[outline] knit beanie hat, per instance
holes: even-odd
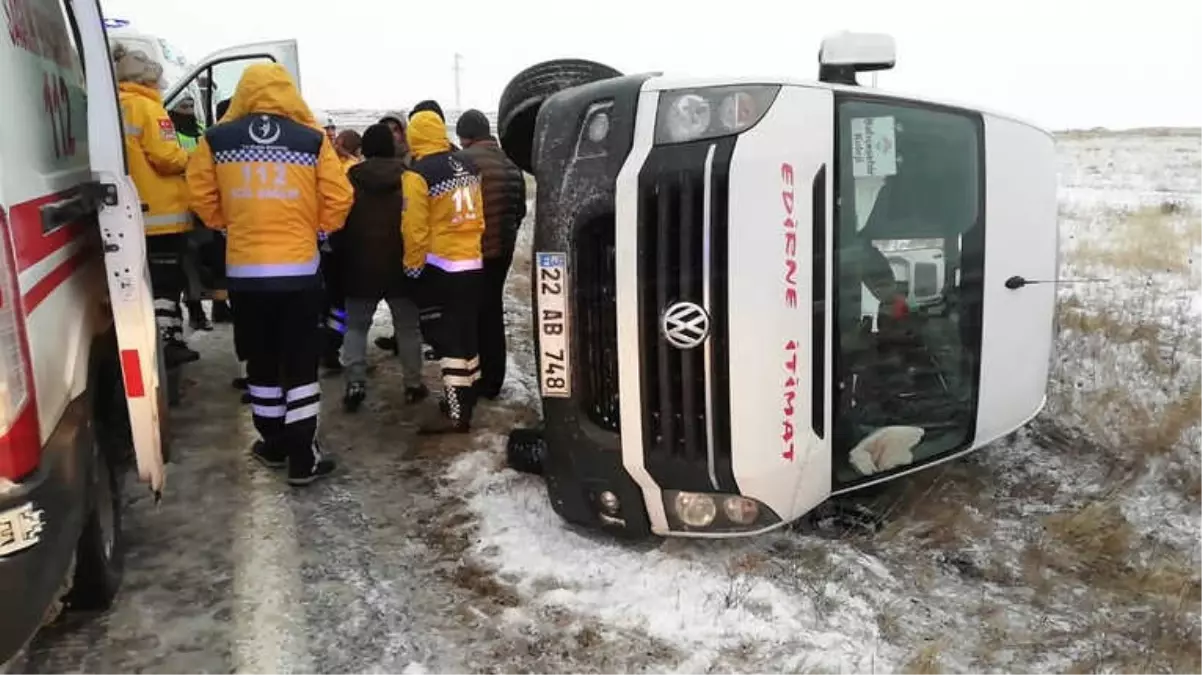
[[[149,57],[145,52],[137,50],[116,53],[118,57],[115,64],[115,73],[119,82],[129,82],[158,88],[163,72],[162,66]]]
[[[366,129],[362,137],[361,148],[364,158],[392,158],[395,153],[394,137],[386,124],[373,124]]]
[[[360,151],[361,145],[361,137],[359,133],[351,129],[347,129],[339,133],[336,138],[336,145],[346,152],[352,155],[356,155]]]
[[[378,120],[378,123],[382,124],[386,124],[389,122],[393,122],[402,128],[403,131],[407,126],[407,117],[404,113],[398,112],[390,112]]]
[[[424,111],[430,111],[436,113],[445,123],[445,116],[441,107],[437,101],[433,100],[423,100],[415,105],[408,116],[411,120],[416,113]]]
[[[470,109],[461,115],[457,122],[456,129],[456,133],[462,139],[475,141],[491,137],[490,128],[490,123],[486,115],[481,111],[474,109]]]

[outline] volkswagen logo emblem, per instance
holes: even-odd
[[[679,349],[686,350],[698,347],[707,339],[710,331],[710,317],[704,308],[695,303],[683,301],[670,305],[663,313],[660,326],[662,335],[670,344]]]

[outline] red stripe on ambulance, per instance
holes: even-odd
[[[26,270],[65,246],[85,232],[85,222],[76,222],[67,224],[48,233],[43,232],[41,208],[72,196],[70,191],[64,191],[14,205],[8,210],[12,237],[13,253],[16,260],[18,273]]]
[[[145,387],[142,374],[138,350],[121,350],[121,361],[126,393],[129,398],[142,398],[145,394]]]

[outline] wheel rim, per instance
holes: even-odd
[[[111,470],[106,459],[99,455],[97,466],[97,498],[96,502],[98,522],[100,527],[103,553],[106,560],[110,560],[115,546],[116,528],[115,504],[113,498]]]

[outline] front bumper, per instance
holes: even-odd
[[[735,478],[732,436],[732,364],[729,242],[734,234],[731,228],[731,180],[738,134],[670,144],[652,144],[658,94],[641,91],[647,76],[632,76],[567,90],[548,100],[538,114],[534,163],[538,185],[534,251],[567,254],[567,341],[574,385],[569,398],[544,398],[543,471],[554,508],[571,523],[617,529],[624,533],[703,537],[748,536],[780,525],[780,512],[756,498],[756,511],[739,511],[744,494]],[[664,328],[673,312],[704,317],[706,327],[688,341]],[[533,289],[534,317],[553,321],[560,305],[559,291],[545,291],[555,306],[539,307],[539,289]],[[608,136],[599,152],[592,124],[601,108],[609,112]],[[563,341],[547,339],[549,354],[557,353]],[[693,508],[706,502],[699,494],[713,497],[710,507]],[[553,374],[554,360],[539,364]],[[705,512],[720,503],[716,514]]]
[[[633,75],[569,89],[547,100],[540,110],[535,132],[536,138],[561,140],[536,144],[534,161],[538,186],[534,249],[538,251],[564,251],[569,253],[572,375],[575,385],[570,398],[543,398],[545,455],[541,464],[551,503],[558,514],[570,523],[611,531],[621,536],[646,537],[651,532],[642,492],[623,465],[619,423],[615,300],[613,284],[615,180],[632,146],[637,105],[642,84],[651,75]],[[579,159],[577,142],[588,111],[597,104],[608,105],[609,130],[604,154]],[[602,507],[601,494],[608,492],[617,498],[617,509]],[[538,295],[534,288],[532,302],[537,313]]]
[[[0,551],[7,544],[14,549],[16,536],[33,545],[22,547],[0,558],[0,665],[12,658],[40,628],[67,575],[85,517],[93,443],[87,401],[84,395],[70,404],[43,449],[39,468],[13,489],[0,495],[0,513],[22,512],[25,530],[19,534],[0,529]]]

